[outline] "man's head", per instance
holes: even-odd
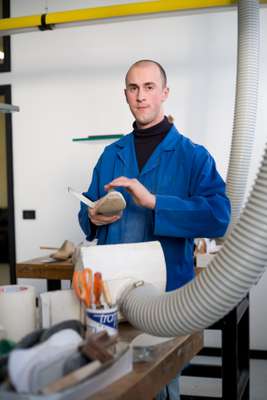
[[[165,71],[160,64],[152,60],[140,60],[133,64],[127,72],[125,80],[126,85],[125,92],[126,99],[133,115],[134,115],[138,127],[144,129],[155,125],[160,122],[164,118],[163,103],[167,98],[169,93],[169,89],[167,86],[167,80]]]

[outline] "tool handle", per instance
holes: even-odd
[[[77,198],[82,202],[91,208],[93,208],[95,204],[96,203],[92,201],[82,194],[77,192],[73,189],[70,187],[68,187],[68,192],[70,193]]]
[[[40,245],[40,249],[43,250],[59,250],[59,248],[57,247],[41,246]]]
[[[102,288],[104,299],[108,306],[111,307],[112,303],[111,295],[108,284],[107,282],[103,280],[102,283]]]
[[[103,288],[102,274],[99,272],[95,272],[94,275],[94,289],[93,287],[94,293],[94,301],[96,306],[100,306],[101,304],[100,300]]]

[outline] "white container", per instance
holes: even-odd
[[[90,333],[97,333],[101,331],[106,330],[110,336],[114,335],[118,333],[118,310],[117,306],[110,308],[97,309],[89,308],[85,309],[86,315],[86,319],[87,331]]]
[[[5,286],[0,286],[0,324],[5,330],[7,339],[15,341],[15,342],[19,341],[22,337],[36,329],[36,298],[35,289],[33,286],[25,285],[9,285]]]

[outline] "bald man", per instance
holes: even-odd
[[[179,132],[171,121],[164,115],[164,104],[169,95],[166,73],[160,64],[152,60],[141,60],[134,63],[128,70],[125,80],[125,98],[134,117],[133,130],[118,141],[106,147],[94,169],[92,181],[84,195],[95,202],[109,190],[114,188],[122,193],[126,201],[127,205],[122,214],[110,216],[102,215],[82,204],[79,214],[79,223],[86,236],[87,240],[98,239],[98,245],[152,241],[156,240],[160,242],[165,256],[167,275],[166,291],[181,287],[194,277],[193,256],[194,237],[220,237],[225,233],[230,219],[230,203],[225,193],[225,184],[216,169],[215,161],[204,147],[193,143]],[[179,400],[178,388],[173,382],[158,395],[157,399]]]

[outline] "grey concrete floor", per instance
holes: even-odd
[[[180,379],[180,386],[181,394],[187,395],[202,396],[207,396],[207,400],[211,397],[222,397],[221,384],[221,379],[203,378],[182,376]],[[250,361],[250,400],[267,400],[267,360],[254,360],[254,359]],[[197,363],[199,362],[204,363],[211,363],[210,357],[196,357],[193,361]],[[216,365],[220,365],[220,358],[212,357],[212,364]],[[236,400],[234,399],[226,399],[229,400]]]

